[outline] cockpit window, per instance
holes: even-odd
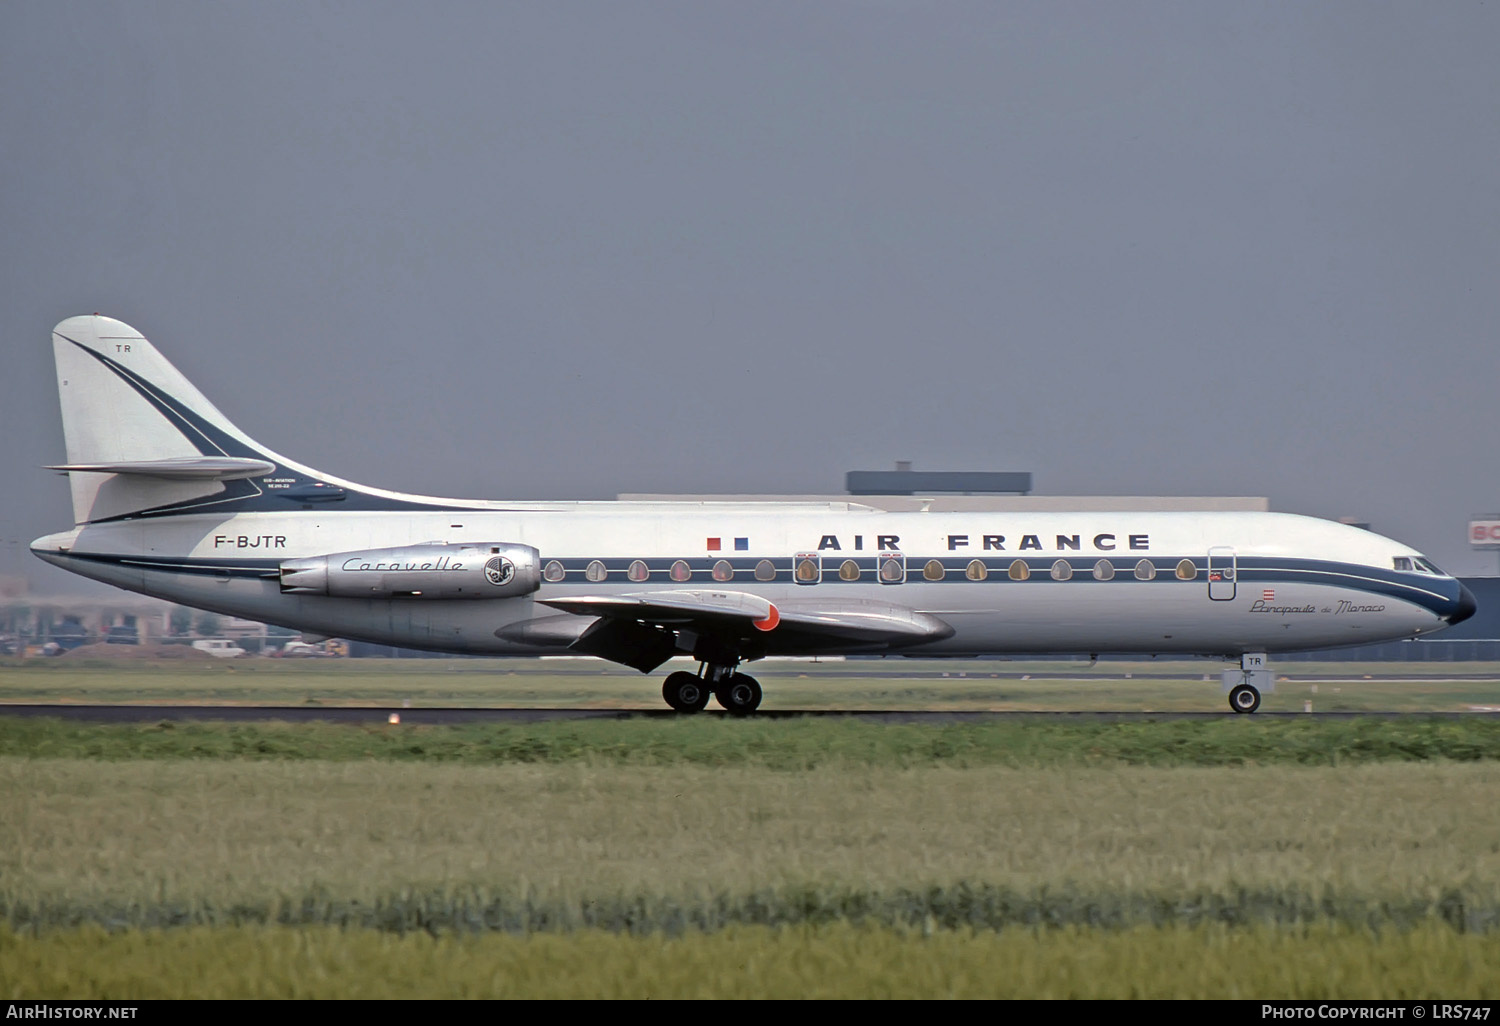
[[[1408,557],[1394,557],[1394,569],[1398,571],[1413,571],[1413,565],[1412,560]]]
[[[1417,557],[1415,561],[1419,570],[1439,576],[1448,576],[1430,561],[1422,557]]]

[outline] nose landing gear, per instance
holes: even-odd
[[[1274,692],[1274,675],[1266,664],[1265,653],[1246,653],[1241,656],[1239,668],[1225,671],[1222,675],[1223,689],[1227,695],[1230,709],[1237,714],[1253,714],[1260,707],[1262,695]]]
[[[1232,688],[1229,693],[1229,703],[1232,710],[1237,713],[1247,714],[1255,712],[1259,707],[1261,700],[1261,695],[1255,687],[1247,684],[1241,684]]]

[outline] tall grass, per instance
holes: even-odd
[[[568,900],[476,888],[394,893],[371,900],[349,900],[321,891],[264,902],[42,900],[9,904],[0,899],[0,922],[19,932],[36,934],[88,926],[112,930],[245,926],[334,927],[406,934],[558,933],[597,930],[641,936],[715,932],[742,926],[800,927],[845,924],[907,930],[1000,930],[1017,926],[1054,929],[1078,927],[1118,930],[1144,926],[1308,927],[1319,926],[1406,930],[1438,925],[1463,933],[1500,932],[1500,901],[1452,889],[1435,898],[1373,899],[1326,889],[1317,894],[1295,886],[1170,893],[1087,891],[1072,887],[1020,891],[991,884],[962,884],[871,892],[850,887],[805,886],[709,895],[620,894]]]
[[[1326,720],[1313,718],[1221,718],[1164,722],[993,721],[940,724],[875,723],[840,717],[741,720],[715,717],[543,722],[523,725],[483,724],[450,727],[261,723],[88,724],[46,719],[0,717],[0,755],[128,760],[190,759],[359,760],[479,764],[584,762],[596,765],[671,766],[757,766],[795,771],[825,766],[948,767],[1089,765],[1228,766],[1279,764],[1335,766],[1396,761],[1500,761],[1500,717]]]
[[[660,678],[599,661],[560,662],[516,659],[380,660],[209,660],[199,663],[138,660],[0,659],[0,702],[175,703],[313,705],[576,707],[661,710]],[[875,710],[896,708],[1026,710],[1228,711],[1218,686],[1218,661],[1109,661],[1092,667],[1078,662],[891,660],[821,663],[766,661],[751,668],[764,684],[766,710]],[[1340,710],[1454,711],[1500,704],[1500,674],[1493,663],[1296,664],[1281,665],[1276,693],[1265,696],[1265,711]],[[1409,674],[1426,680],[1385,679]]]
[[[115,1000],[199,998],[1014,998],[1493,999],[1500,991],[1500,933],[1465,935],[1437,926],[1377,933],[1346,927],[1228,929],[1221,927],[1142,927],[1116,933],[1090,929],[920,932],[839,925],[782,929],[743,926],[712,934],[634,936],[595,931],[558,935],[424,936],[330,929],[231,928],[109,933],[93,927],[30,938],[0,929],[0,999],[105,998]]]
[[[962,886],[1032,896],[1049,892],[1110,897],[1233,899],[1242,892],[1408,906],[1460,893],[1477,909],[1500,903],[1500,818],[1500,767],[1492,763],[1240,768],[1060,767],[1053,769],[825,767],[792,774],[759,767],[644,767],[590,764],[469,766],[339,762],[207,761],[125,762],[0,758],[0,899],[9,910],[131,905],[187,908],[270,905],[311,895],[369,904],[399,895],[478,893],[547,906],[663,898],[690,907],[764,892],[885,894]]]

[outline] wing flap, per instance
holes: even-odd
[[[888,644],[915,643],[938,640],[954,634],[952,626],[935,616],[899,605],[865,600],[795,600],[777,604],[780,620],[778,630],[853,641],[884,642]]]
[[[761,597],[743,592],[725,591],[665,590],[612,596],[590,596],[542,599],[541,603],[570,613],[636,621],[669,626],[697,624],[710,625],[750,624],[770,618],[774,608],[771,602]]]

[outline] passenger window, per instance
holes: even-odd
[[[879,575],[881,582],[887,584],[894,584],[904,581],[905,575],[904,559],[895,555],[886,555],[881,557]]]
[[[1109,560],[1102,559],[1097,561],[1093,568],[1093,575],[1096,580],[1104,581],[1112,579],[1115,575],[1115,570],[1112,564]]]
[[[685,582],[691,579],[692,573],[688,564],[682,560],[677,560],[672,565],[670,571],[670,576],[673,581],[680,582]]]
[[[1020,581],[1029,579],[1030,575],[1030,571],[1029,564],[1024,560],[1017,559],[1012,562],[1008,569],[1008,575],[1010,579]]]
[[[988,569],[983,561],[976,559],[969,563],[964,574],[969,580],[982,581],[986,579],[988,575]]]
[[[633,582],[641,582],[647,580],[649,575],[649,571],[646,564],[640,560],[635,560],[629,566],[627,573],[628,579]]]
[[[775,567],[772,561],[763,559],[757,563],[754,573],[755,579],[759,581],[771,581],[775,579],[776,575]]]
[[[860,575],[860,570],[857,563],[853,560],[845,560],[841,565],[839,571],[839,576],[841,580],[848,581],[855,581],[859,579]]]
[[[719,560],[714,565],[712,572],[712,576],[715,581],[722,582],[726,582],[733,579],[734,573],[732,566],[727,560]]]
[[[1187,581],[1196,579],[1197,573],[1197,568],[1194,562],[1189,559],[1183,559],[1177,564],[1176,571],[1176,575],[1178,579]]]
[[[543,573],[544,579],[550,582],[558,582],[563,580],[565,576],[565,569],[559,561],[555,560],[551,560],[546,565]]]
[[[587,566],[585,575],[587,580],[591,582],[601,582],[606,579],[607,573],[605,566],[600,560],[593,560]]]
[[[1142,559],[1136,564],[1134,572],[1135,577],[1139,580],[1146,581],[1152,580],[1156,575],[1156,569],[1153,563],[1147,559]]]
[[[1073,571],[1070,563],[1066,560],[1059,559],[1053,564],[1050,571],[1051,576],[1054,580],[1063,581],[1071,578]]]
[[[935,581],[942,580],[945,576],[945,570],[941,562],[935,559],[927,562],[924,567],[923,574],[924,579],[931,581]]]
[[[815,554],[799,554],[796,558],[795,580],[801,584],[813,584],[819,581],[821,572],[820,567],[820,557]]]

